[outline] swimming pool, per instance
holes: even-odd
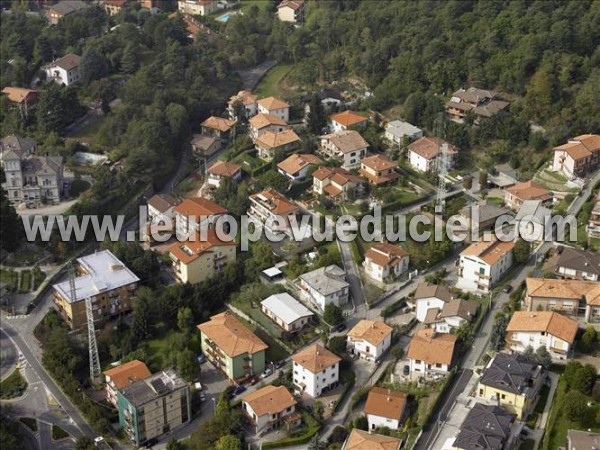
[[[234,13],[228,12],[216,18],[217,21],[221,22],[226,23]]]

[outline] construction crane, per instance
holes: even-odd
[[[87,297],[85,300],[88,334],[89,359],[90,369],[90,377],[93,383],[99,382],[101,378],[101,370],[96,337],[92,301],[91,297]],[[71,262],[69,273],[70,294],[72,305],[77,302],[75,279],[75,268],[73,263]]]

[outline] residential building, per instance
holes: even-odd
[[[277,117],[287,123],[289,120],[289,104],[275,97],[269,97],[262,99],[258,100],[257,105],[259,114],[266,114],[271,115]]]
[[[600,433],[594,433],[590,431],[585,431],[575,430],[569,429],[567,433],[567,450],[585,450],[589,449],[594,450],[600,449]]]
[[[368,144],[364,138],[356,131],[349,130],[345,131],[339,131],[335,133],[321,136],[320,147],[321,152],[330,157],[340,159],[342,168],[348,170],[360,168],[360,160],[367,155]]]
[[[232,162],[228,162],[219,160],[210,166],[207,170],[208,177],[207,182],[210,187],[218,188],[224,179],[229,179],[236,183],[241,179],[241,165]]]
[[[127,0],[104,0],[104,2],[103,6],[106,12],[111,16],[118,14],[125,6],[127,2]]]
[[[279,20],[286,22],[298,23],[302,23],[304,21],[305,13],[305,0],[283,0],[277,7],[277,12]]]
[[[178,10],[183,14],[197,15],[206,16],[211,14],[217,11],[218,7],[218,2],[215,0],[178,0]]]
[[[220,138],[214,136],[210,136],[201,134],[194,134],[191,141],[191,145],[193,154],[199,159],[206,158],[212,155],[220,149],[222,145]]]
[[[561,173],[568,179],[579,178],[583,178],[598,168],[600,161],[600,135],[586,134],[575,137],[564,144],[554,148],[553,170]]]
[[[341,360],[338,356],[328,350],[320,343],[316,343],[298,352],[292,356],[293,366],[293,382],[296,389],[299,393],[307,395],[314,398],[318,397],[338,385],[339,375],[339,364]]]
[[[474,117],[475,123],[478,123],[481,118],[488,118],[493,116],[507,108],[509,103],[499,99],[497,94],[492,91],[471,87],[467,89],[460,89],[452,94],[451,98],[446,104],[446,112],[451,119],[462,121],[471,112]]]
[[[10,87],[8,86],[3,88],[1,92],[6,95],[9,101],[13,104],[19,106],[17,107],[26,108],[30,105],[36,102],[37,98],[37,91],[29,89],[16,87]]]
[[[461,209],[459,213],[464,220],[469,230],[477,230],[477,234],[481,236],[484,231],[496,229],[495,228],[497,220],[502,217],[513,218],[513,214],[508,209],[484,202],[469,205]]]
[[[331,265],[300,275],[300,286],[308,295],[313,302],[323,311],[328,304],[333,304],[337,306],[341,306],[347,302],[349,298],[349,285],[345,277],[345,271],[336,265]]]
[[[600,191],[595,199],[595,203],[591,212],[590,213],[589,220],[587,226],[587,233],[590,238],[600,238]]]
[[[356,428],[353,428],[343,445],[341,450],[400,450],[403,441],[393,437],[370,433]]]
[[[230,118],[236,120],[242,120],[243,118],[239,117],[236,109],[238,106],[245,109],[245,118],[250,118],[257,114],[258,111],[257,96],[246,90],[240,91],[229,99],[227,106],[228,113]]]
[[[107,249],[77,259],[76,268],[77,275],[74,281],[76,293],[72,293],[69,280],[53,285],[53,300],[58,309],[59,313],[72,329],[78,329],[87,325],[86,299],[91,298],[94,320],[106,319],[132,310],[132,300],[140,279]]]
[[[314,155],[310,154],[293,154],[278,164],[278,172],[293,181],[303,181],[307,176],[309,171],[316,165],[324,163],[321,159]]]
[[[258,157],[269,162],[279,153],[287,153],[299,147],[301,140],[294,131],[290,129],[287,129],[280,132],[275,132],[267,131],[261,134],[255,141]]]
[[[516,170],[512,168],[509,164],[499,164],[495,166],[497,175],[490,174],[488,177],[488,185],[491,186],[497,187],[501,189],[505,189],[518,183]]]
[[[513,264],[513,253],[514,241],[503,242],[499,240],[494,239],[490,241],[482,241],[472,244],[460,253],[457,287],[467,290],[474,290],[486,293],[497,283]]]
[[[365,320],[361,320],[347,333],[347,346],[349,352],[367,360],[374,361],[378,360],[387,350],[391,344],[393,328],[381,321]]]
[[[226,142],[231,141],[235,138],[236,122],[237,121],[214,116],[212,116],[201,123],[202,133],[206,135],[218,138]]]
[[[582,319],[586,322],[593,323],[600,321],[600,283],[591,281],[565,280],[534,278],[526,278],[526,284],[527,288],[524,303],[526,311],[557,311],[570,316],[577,317],[583,315]]]
[[[508,349],[517,352],[524,352],[527,347],[531,347],[535,350],[543,346],[555,359],[563,359],[572,357],[572,352],[578,328],[577,322],[568,317],[552,311],[540,311],[536,312],[520,311],[515,311],[507,327],[506,341]]]
[[[279,293],[271,296],[261,302],[261,311],[268,317],[284,330],[290,333],[297,333],[312,320],[314,314],[297,300],[288,293]]]
[[[89,4],[83,1],[77,0],[64,0],[50,6],[47,11],[48,24],[53,25],[57,24],[60,19],[76,12],[84,9],[90,6]]]
[[[117,395],[118,391],[135,382],[146,379],[151,376],[151,374],[146,365],[142,362],[136,359],[116,366],[103,372],[105,379],[106,389],[105,387],[107,401],[117,407]]]
[[[388,428],[392,430],[398,430],[401,428],[407,404],[407,396],[405,392],[395,391],[376,386],[369,391],[363,411],[368,421],[368,428],[370,432],[382,427]]]
[[[46,74],[46,81],[51,81],[68,86],[79,82],[80,78],[80,73],[79,69],[81,57],[73,53],[70,53],[44,66],[43,69]]]
[[[399,120],[393,120],[386,124],[384,137],[390,145],[394,145],[403,146],[407,140],[411,142],[423,137],[423,131],[410,123]]]
[[[284,120],[274,115],[259,113],[249,119],[248,124],[249,124],[248,129],[249,135],[253,141],[267,132],[271,132],[275,133],[282,132],[290,128]]]
[[[220,239],[213,228],[206,230],[206,237],[197,235],[194,240],[175,242],[169,249],[169,256],[172,262],[175,274],[179,280],[183,283],[197,284],[211,278],[215,277],[222,272],[227,265],[235,262],[236,258],[236,243],[234,240],[224,241]]]
[[[182,237],[187,236],[192,236],[204,229],[206,229],[215,224],[219,217],[227,213],[226,209],[206,198],[198,197],[196,198],[186,199],[174,208],[174,213],[177,235]]]
[[[395,161],[391,161],[387,156],[380,154],[364,157],[361,161],[361,167],[359,171],[370,183],[376,186],[380,186],[393,183],[401,176],[396,170],[399,164]]]
[[[410,371],[413,376],[432,378],[436,378],[444,376],[450,371],[453,363],[457,337],[452,334],[438,334],[432,329],[420,329],[412,338],[408,348],[407,355],[409,362]]]
[[[516,184],[506,189],[505,190],[505,203],[508,208],[517,211],[521,206],[525,200],[539,200],[544,204],[552,201],[553,195],[551,192],[536,182],[529,180],[531,181]]]
[[[437,170],[437,161],[445,146],[446,158],[451,168],[454,165],[457,153],[457,149],[452,145],[437,137],[423,137],[411,143],[408,147],[408,160],[412,168],[421,172],[429,172]]]
[[[40,203],[53,204],[59,203],[63,187],[63,158],[59,156],[35,156],[37,146],[34,140],[14,135],[10,135],[0,140],[1,153],[0,158],[6,181],[3,185],[7,192],[7,196],[12,205],[23,203],[32,203],[37,207]]]
[[[321,103],[327,111],[338,109],[344,102],[344,98],[339,91],[335,89],[326,88],[320,90],[316,95]],[[307,123],[308,115],[310,112],[310,105],[313,95],[308,95],[301,98],[304,103],[304,110],[305,114],[304,121],[305,125]]]
[[[169,219],[174,219],[174,209],[181,203],[180,199],[169,194],[156,194],[147,201],[148,213],[148,220],[151,221],[155,218],[160,216]]]
[[[579,280],[584,281],[600,281],[600,254],[569,247],[564,247],[558,258],[556,263],[555,274],[562,278]]]
[[[231,380],[246,379],[254,375],[261,374],[265,368],[265,351],[269,346],[248,329],[229,311],[212,316],[209,321],[197,326],[201,333],[201,345],[203,354]]]
[[[552,241],[554,232],[551,228],[547,228],[546,224],[552,215],[552,211],[548,208],[544,207],[541,200],[524,200],[515,217],[515,229],[519,229],[519,236],[525,238],[530,242]]]
[[[423,322],[427,326],[439,333],[450,333],[459,328],[472,322],[478,313],[479,305],[475,302],[457,298],[445,303],[442,308],[430,308]]]
[[[396,278],[408,270],[409,264],[409,255],[404,249],[397,245],[393,245],[388,243],[374,243],[365,254],[365,258],[363,264],[366,274],[371,278],[381,282],[387,280]]]
[[[251,206],[248,212],[249,216],[262,224],[272,233],[290,233],[290,221],[298,216],[300,207],[272,188],[268,188],[260,193],[250,195],[250,200]]]
[[[544,383],[546,378],[541,365],[528,361],[523,355],[518,353],[512,354],[498,353],[487,365],[480,379],[477,389],[477,396],[491,401],[512,413],[516,414],[519,420],[525,420],[536,404],[539,392]]]
[[[520,436],[524,424],[516,420],[516,414],[511,413],[498,406],[492,405],[485,405],[481,403],[475,403],[464,420],[459,429],[460,430],[453,444],[452,450],[516,450],[519,448]]]
[[[254,428],[256,433],[267,432],[280,428],[283,424],[288,430],[293,427],[298,426],[301,422],[301,416],[296,410],[297,401],[285,386],[279,386],[267,385],[245,396],[242,400],[242,412]]]
[[[172,370],[160,372],[149,377],[131,384],[118,391],[119,425],[124,429],[127,436],[135,445],[140,445],[164,434],[177,429],[191,420],[191,397],[188,383]]]
[[[332,133],[336,133],[341,131],[345,131],[351,128],[360,128],[365,127],[369,119],[350,110],[347,110],[342,112],[331,115],[329,119],[329,126]]]
[[[423,282],[418,285],[414,296],[416,315],[417,320],[423,323],[430,309],[436,309],[440,310],[453,299],[453,297],[448,288],[442,284],[434,284],[427,282]]]
[[[312,174],[313,180],[313,192],[318,195],[324,195],[329,197],[335,201],[341,201],[352,200],[362,192],[364,185],[364,179],[351,173],[344,169],[340,168],[323,166],[318,169]]]

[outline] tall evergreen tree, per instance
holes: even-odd
[[[310,110],[308,114],[307,121],[307,127],[309,131],[313,134],[317,135],[322,134],[323,128],[327,125],[327,121],[324,109],[322,104],[317,94],[314,94],[310,102]]]
[[[23,239],[24,235],[24,231],[21,219],[17,214],[15,208],[11,206],[5,190],[1,187],[0,192],[0,249],[8,251],[14,251],[19,245]]]
[[[134,43],[128,43],[124,49],[121,59],[121,70],[126,73],[130,74],[135,72],[138,67],[138,61],[136,49]]]

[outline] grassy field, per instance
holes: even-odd
[[[45,279],[46,278],[46,274],[40,269],[36,266],[32,272],[34,286],[33,287],[34,290],[38,288]]]
[[[17,289],[18,275],[15,271],[2,269],[0,271],[0,282],[6,284],[6,287],[9,291],[13,292]]]
[[[22,417],[18,420],[22,423],[32,431],[35,433],[36,431],[37,433],[37,420],[34,418],[26,417]]]
[[[64,429],[56,425],[52,425],[52,439],[54,440],[58,440],[70,437],[70,434],[64,430]]]
[[[30,291],[31,289],[31,271],[29,270],[22,270],[21,273],[20,286],[19,288],[20,292],[25,293]]]
[[[67,138],[79,139],[93,140],[93,139],[105,120],[105,116],[95,115],[88,119],[87,123],[81,128],[76,132],[68,135]]]
[[[240,9],[244,14],[247,13],[251,6],[256,5],[260,10],[264,10],[268,8],[273,2],[269,0],[241,0],[240,3]]]
[[[0,383],[0,398],[4,400],[18,397],[24,394],[27,388],[27,383],[21,374],[19,370],[14,370],[11,375],[10,375],[2,381]]]
[[[290,71],[292,69],[292,65],[277,65],[268,71],[256,88],[256,94],[260,97],[281,96],[281,92],[280,83]]]

